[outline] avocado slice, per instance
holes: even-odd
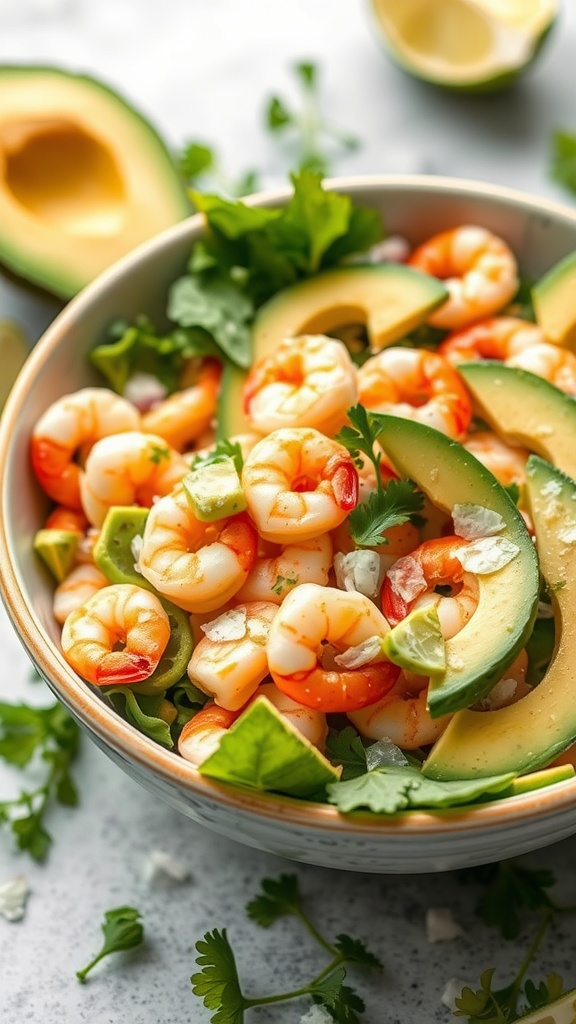
[[[485,467],[459,444],[438,431],[417,422],[383,414],[379,442],[400,474],[413,480],[435,506],[450,514],[456,503],[472,503],[498,512],[506,525],[499,535],[518,546],[517,555],[497,572],[479,575],[479,604],[465,627],[445,644],[447,670],[431,677],[428,692],[428,708],[433,718],[470,706],[488,692],[522,648],[531,632],[536,612],[539,589],[538,565],[533,543],[522,518],[510,496]]]
[[[479,414],[499,434],[512,443],[520,444],[551,462],[565,473],[576,478],[576,400],[539,376],[518,368],[505,366],[496,360],[461,364],[457,368],[464,379]]]
[[[307,279],[281,291],[261,307],[257,314],[252,331],[254,363],[274,352],[284,338],[305,334],[327,334],[349,324],[366,324],[372,350],[378,350],[398,340],[415,327],[426,321],[430,313],[447,299],[448,291],[440,280],[400,264],[371,264],[336,268]],[[247,373],[230,364],[225,368],[221,383],[218,411],[219,437],[224,438],[252,431],[243,409],[243,390]]]
[[[576,310],[574,302],[574,294],[576,286],[576,251],[563,259],[548,271],[532,288],[531,294],[536,320],[548,341],[555,344],[572,348],[576,347]]]
[[[143,241],[191,213],[186,191],[169,152],[154,128],[123,98],[99,80],[54,68],[19,65],[0,67],[0,157],[3,167],[0,189],[0,260],[14,272],[67,300],[110,264]]]
[[[534,454],[527,462],[527,494],[536,535],[541,571],[552,597],[555,612],[557,642],[555,651],[545,676],[537,686],[517,703],[489,712],[462,710],[450,721],[446,730],[434,746],[424,767],[425,774],[437,779],[467,778],[508,771],[531,772],[546,765],[576,740],[576,682],[574,666],[572,625],[576,610],[576,482]]]

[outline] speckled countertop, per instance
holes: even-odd
[[[21,873],[27,877],[31,890],[23,920],[10,922],[0,915],[0,1024],[200,1024],[210,1016],[190,991],[195,941],[208,929],[226,927],[237,952],[242,981],[248,993],[296,986],[326,962],[288,918],[266,933],[247,921],[243,910],[262,877],[296,870],[311,913],[329,936],[345,931],[364,940],[384,960],[385,973],[357,983],[366,1001],[365,1024],[424,1024],[454,1020],[440,998],[450,976],[476,982],[482,969],[496,965],[503,984],[517,965],[520,952],[480,922],[474,911],[479,889],[461,884],[454,875],[371,876],[296,865],[243,847],[194,825],[134,783],[86,739],[75,772],[82,800],[77,810],[54,809],[46,823],[55,840],[45,864],[39,865],[11,849],[8,836],[0,832],[0,885]],[[262,168],[264,185],[283,181],[287,156],[271,146],[260,124],[264,96],[272,92],[293,99],[295,87],[290,64],[305,58],[321,63],[323,104],[334,120],[358,134],[362,147],[337,162],[336,172],[431,172],[507,184],[556,199],[566,198],[548,176],[550,133],[557,126],[576,132],[572,82],[576,45],[576,7],[568,0],[557,30],[536,68],[520,88],[500,97],[462,97],[427,88],[401,74],[382,56],[371,30],[367,3],[356,0],[295,0],[283,6],[263,0],[99,0],[2,0],[0,7],[0,61],[56,64],[97,75],[120,89],[158,124],[174,147],[192,136],[215,144],[226,172],[234,177],[249,167]],[[103,962],[83,987],[74,974],[100,946],[100,923],[106,909],[124,904],[141,909],[148,939],[142,949]],[[46,702],[43,684],[32,682],[28,661],[6,618],[0,610],[0,700]],[[548,939],[538,963],[539,977],[554,968],[575,986],[576,921],[568,922]],[[549,866],[559,877],[558,897],[575,902],[572,867],[576,854],[576,838],[523,859],[527,864]],[[463,934],[452,942],[429,943],[424,924],[430,907],[449,907]],[[303,1002],[254,1014],[262,1024],[296,1024],[309,1007]],[[150,879],[150,856],[161,851],[184,866],[188,878],[180,882],[161,873]],[[0,800],[16,793],[22,780],[0,762]]]

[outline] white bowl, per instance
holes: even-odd
[[[43,521],[47,507],[29,468],[29,442],[32,429],[42,411],[59,396],[87,385],[101,383],[85,356],[102,339],[111,321],[119,317],[129,320],[144,312],[160,325],[164,319],[168,286],[184,270],[192,243],[202,231],[201,217],[192,217],[138,248],[99,277],[65,308],[42,337],[18,378],[0,422],[0,474],[2,481],[2,520],[0,526],[1,590],[9,615],[29,655],[52,690],[93,739],[123,770],[195,821],[240,842],[296,860],[343,869],[385,873],[427,872],[459,868],[513,856],[556,842],[576,832],[576,778],[540,790],[474,807],[433,813],[412,811],[384,817],[361,812],[342,817],[334,807],[219,784],[201,775],[188,762],[145,737],[108,707],[69,667],[59,649],[59,629],[52,615],[52,588],[32,549],[33,536]],[[576,213],[553,203],[490,185],[439,178],[373,176],[330,181],[330,186],[380,210],[389,233],[401,233],[414,244],[440,230],[465,223],[480,223],[506,239],[519,258],[522,273],[534,279],[576,247]],[[252,205],[279,205],[290,195],[287,189],[250,198]]]

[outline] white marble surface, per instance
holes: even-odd
[[[296,985],[324,962],[289,919],[264,933],[246,921],[243,909],[262,876],[296,870],[313,913],[329,935],[345,930],[365,940],[386,963],[385,975],[358,983],[367,1003],[366,1024],[423,1024],[453,1020],[439,998],[450,975],[476,981],[482,968],[496,965],[504,984],[521,955],[479,922],[473,911],[477,890],[459,885],[455,876],[377,877],[296,866],[207,833],[140,789],[85,739],[75,774],[82,797],[78,810],[55,809],[46,824],[56,840],[46,862],[39,866],[12,849],[6,832],[0,832],[0,884],[21,873],[32,886],[24,920],[12,924],[0,916],[0,1021],[4,1024],[81,1024],[202,1024],[210,1015],[190,993],[194,942],[208,929],[225,926],[239,954],[240,973],[249,993]],[[572,202],[548,177],[550,133],[558,126],[576,132],[572,89],[576,48],[576,8],[568,0],[556,33],[531,76],[520,87],[504,96],[462,97],[431,90],[402,75],[382,55],[372,33],[366,3],[359,0],[295,0],[284,6],[264,0],[98,0],[2,0],[0,7],[0,61],[23,63],[53,63],[99,76],[118,88],[156,122],[174,147],[191,137],[206,139],[218,148],[226,171],[234,176],[252,165],[263,169],[265,184],[283,180],[287,162],[270,143],[261,127],[263,97],[271,92],[294,98],[291,64],[304,58],[318,61],[322,68],[322,96],[327,114],[359,135],[363,147],[335,164],[336,172],[433,172],[501,183]],[[82,987],[74,973],[98,949],[103,911],[122,904],[138,906],[145,921],[147,940],[142,950],[105,961]],[[27,660],[5,617],[0,612],[0,699],[48,701],[41,683],[31,683]],[[554,968],[575,986],[576,921],[551,935],[537,965],[539,977]],[[556,870],[565,899],[575,902],[571,868],[576,852],[576,838],[524,859]],[[450,906],[465,935],[453,943],[429,945],[423,922],[430,906]],[[147,857],[155,850],[165,851],[187,864],[190,881],[146,883],[144,876]],[[254,1022],[295,1024],[308,1007],[306,1003],[254,1013]],[[19,789],[21,777],[0,763],[0,800]]]

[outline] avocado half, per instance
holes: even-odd
[[[143,241],[187,216],[191,211],[186,191],[169,151],[153,127],[116,92],[96,79],[50,67],[4,66],[0,70],[0,261],[15,273],[62,298],[68,299],[110,264]]]

